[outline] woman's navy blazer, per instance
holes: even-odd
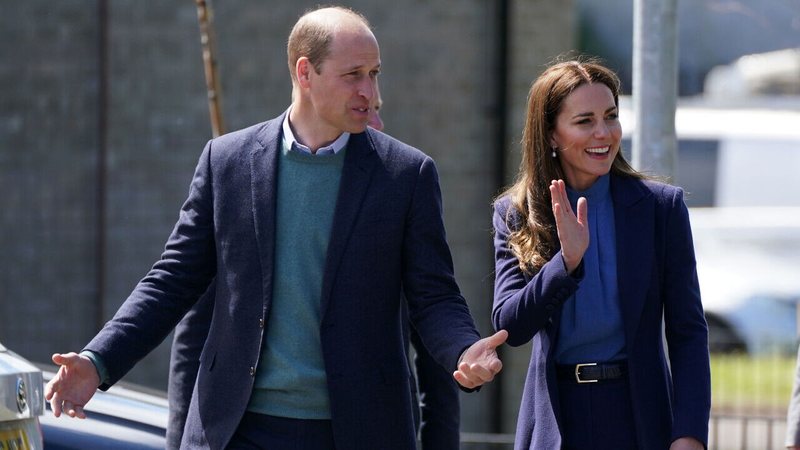
[[[710,404],[710,375],[706,324],[701,303],[689,218],[681,189],[665,184],[612,174],[610,187],[614,206],[619,294],[628,359],[629,381],[639,449],[667,449],[675,438],[690,436],[707,445]],[[508,245],[509,233],[520,220],[511,207],[508,196],[496,201],[494,214],[496,277],[492,317],[494,328],[509,331],[508,343],[514,347],[532,341],[532,352],[518,418],[515,449],[558,450],[561,446],[558,397],[554,358],[562,305],[579,287],[579,280],[566,273],[559,251],[533,278],[522,272]],[[662,329],[665,334],[669,357],[663,343]]]

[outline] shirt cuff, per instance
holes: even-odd
[[[100,381],[100,385],[106,384],[108,379],[108,372],[106,367],[99,355],[89,350],[85,350],[80,353],[80,355],[85,356],[90,359],[94,366],[97,371]]]

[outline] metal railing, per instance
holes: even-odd
[[[725,414],[714,414],[711,418],[709,430],[709,450],[761,450],[786,449],[784,444],[786,421],[784,416],[733,415]]]
[[[746,415],[732,414],[712,414],[709,425],[709,450],[776,450],[785,448],[784,441],[786,422],[784,416]],[[504,434],[461,432],[461,450],[513,450],[514,434]]]

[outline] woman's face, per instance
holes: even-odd
[[[588,189],[599,177],[609,172],[613,161],[619,150],[622,133],[618,117],[618,112],[611,90],[603,83],[583,84],[566,97],[556,118],[555,128],[550,138],[551,147],[555,147],[567,184],[572,188],[580,191]]]

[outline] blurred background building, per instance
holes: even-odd
[[[53,352],[79,350],[111,316],[161,252],[175,221],[201,150],[211,135],[195,3],[91,0],[30,1],[10,3],[0,18],[0,208],[3,217],[0,238],[0,342],[30,360],[46,362]],[[529,85],[548,61],[567,51],[599,55],[622,75],[624,93],[631,93],[632,0],[593,1],[587,0],[353,0],[341,2],[366,14],[381,45],[383,117],[389,133],[425,151],[438,162],[444,199],[445,221],[460,285],[483,334],[490,333],[493,271],[491,236],[491,201],[516,175],[519,141]],[[679,2],[679,93],[702,98],[703,90],[728,100],[735,94],[799,95],[800,4],[788,0]],[[228,0],[212,3],[224,118],[229,131],[278,116],[289,105],[291,88],[284,47],[289,30],[302,11],[317,2]],[[512,433],[529,354],[526,347],[503,349],[505,368],[499,379],[479,394],[463,396],[464,431]],[[699,153],[681,150],[675,182],[694,185],[693,206],[715,206],[715,191],[707,181],[718,154],[705,143]],[[169,339],[125,378],[160,390],[166,387]],[[740,56],[765,52],[781,52],[771,60]],[[777,81],[764,84],[753,73],[767,71]]]

